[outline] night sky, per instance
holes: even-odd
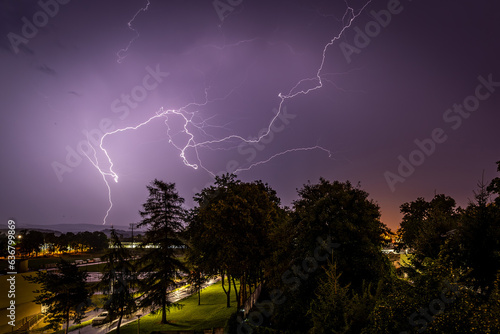
[[[1,128],[1,217],[15,219],[18,224],[102,223],[109,206],[107,180],[113,203],[105,224],[124,225],[141,220],[137,212],[148,196],[146,185],[155,178],[175,183],[188,208],[193,206],[193,195],[213,181],[213,175],[235,170],[243,181],[262,180],[274,188],[285,205],[290,205],[305,182],[317,182],[321,178],[359,183],[381,207],[382,221],[394,230],[400,223],[399,205],[422,196],[430,200],[438,192],[454,197],[460,206],[466,206],[483,174],[486,182],[497,175],[495,162],[500,160],[500,22],[500,5],[494,1],[340,1],[167,0],[133,1],[114,0],[44,0],[38,1],[0,0]],[[148,122],[135,129],[108,134],[102,144],[113,164],[113,168],[98,143],[104,133]],[[244,142],[261,136],[259,143]]]

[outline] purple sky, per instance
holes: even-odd
[[[211,175],[243,168],[238,175],[244,181],[260,179],[274,187],[285,206],[297,198],[296,190],[309,180],[316,183],[319,178],[359,183],[381,207],[383,222],[395,229],[400,222],[399,206],[420,196],[430,200],[435,192],[450,195],[462,206],[466,205],[483,173],[487,182],[496,175],[496,161],[500,159],[500,54],[499,39],[500,5],[488,0],[439,3],[435,1],[347,1],[358,17],[323,53],[325,47],[352,19],[344,1],[280,1],[222,0],[217,2],[188,0],[168,1],[151,0],[146,12],[147,1],[47,0],[36,1],[0,1],[1,65],[0,117],[2,157],[1,213],[4,220],[14,218],[19,224],[102,223],[109,206],[108,191],[102,176],[82,152],[88,149],[86,131],[91,143],[106,131],[139,125],[163,110],[166,114],[139,128],[108,135],[103,142],[120,182],[107,175],[113,203],[106,223],[121,226],[140,220],[138,213],[147,196],[146,185],[155,178],[174,183],[190,208],[195,193],[214,180]],[[237,139],[221,140],[234,135],[249,139],[271,132],[254,146]],[[109,162],[97,146],[97,160],[102,171],[109,172]],[[417,167],[400,167],[400,157]],[[184,162],[180,150],[188,145],[185,154]],[[131,25],[138,35],[126,25],[136,15]],[[198,164],[197,170],[186,164]],[[423,142],[420,150],[415,141]]]

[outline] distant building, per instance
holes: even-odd
[[[149,243],[143,247],[142,242],[121,242],[122,246],[125,248],[159,248],[159,245],[153,244],[154,243]],[[183,249],[187,247],[184,245],[180,245],[182,246],[170,246],[170,248],[181,249]],[[111,248],[115,247],[111,244],[113,243],[109,243],[109,247],[107,248]]]

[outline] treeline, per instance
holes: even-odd
[[[379,208],[368,200],[365,193],[346,184],[321,180],[319,184],[304,186],[289,213],[287,221],[275,236],[272,257],[267,261],[265,287],[266,291],[246,322],[241,323],[235,315],[233,331],[237,333],[468,333],[500,333],[500,177],[488,183],[480,182],[472,200],[465,208],[458,207],[454,199],[440,193],[428,202],[422,198],[400,205],[403,217],[400,227],[394,237],[400,250],[410,250],[411,254],[397,272],[380,251],[383,235],[388,232],[379,221]],[[322,256],[321,251],[326,249],[328,243],[332,252],[328,258]],[[332,240],[323,242],[326,235]]]
[[[332,291],[339,291],[345,287],[344,301],[355,299],[358,309],[352,322],[351,332],[360,331],[363,325],[359,320],[369,315],[369,309],[361,294],[366,293],[387,277],[394,275],[389,260],[380,250],[392,233],[380,220],[380,209],[359,186],[354,186],[349,182],[331,182],[321,177],[317,184],[308,183],[298,190],[298,197],[290,208],[282,206],[276,193],[270,186],[259,181],[242,182],[233,175],[217,176],[214,185],[204,189],[194,197],[197,206],[186,214],[186,228],[179,233],[188,246],[186,260],[193,276],[200,277],[197,273],[222,276],[221,285],[227,296],[227,307],[233,292],[237,297],[237,312],[226,327],[229,333],[245,333],[276,330],[292,333],[304,333],[315,329],[329,334],[351,326],[350,320],[342,319],[344,309],[327,305],[331,298],[323,292],[331,283],[328,279],[334,279],[337,285]],[[263,286],[260,301],[244,320],[242,307],[243,303],[259,284]],[[330,314],[339,321],[329,327],[324,322]]]
[[[440,193],[428,202],[423,197],[401,205],[403,220],[396,236],[380,221],[380,209],[358,185],[322,179],[316,184],[307,183],[298,192],[298,196],[290,208],[282,207],[276,193],[268,186],[259,181],[244,183],[229,175],[216,179],[215,184],[201,191],[195,198],[198,206],[189,212],[187,229],[183,232],[189,246],[189,263],[200,272],[221,276],[232,283],[237,278],[242,285],[238,291],[233,283],[238,299],[238,309],[248,295],[259,283],[264,286],[260,301],[243,321],[242,313],[234,315],[230,332],[242,333],[500,333],[500,177],[486,184],[480,181],[473,200],[464,208],[457,207],[455,199]],[[389,238],[394,238],[398,247],[411,253],[398,271],[381,250]]]
[[[17,243],[16,245],[21,254],[25,256],[37,256],[41,253],[49,255],[53,254],[73,251],[77,252],[90,251],[101,251],[108,247],[108,237],[102,232],[94,231],[96,232],[79,232],[75,234],[70,232],[57,236],[53,233],[45,233],[34,230],[21,230],[18,236]],[[2,236],[0,244],[6,242]],[[7,247],[1,247],[2,251],[7,250]]]
[[[186,210],[174,184],[156,180],[147,186],[149,195],[140,212],[142,219],[138,226],[146,228],[139,260],[130,263],[130,250],[123,247],[114,231],[111,240],[112,245],[102,259],[106,261],[106,273],[98,287],[107,294],[104,307],[112,317],[121,318],[141,307],[162,313],[161,323],[167,323],[167,314],[170,308],[180,306],[167,298],[175,287],[179,272],[187,273],[193,290],[198,291],[208,276],[220,276],[228,307],[232,296],[236,294],[238,312],[229,320],[226,330],[231,333],[498,333],[500,329],[500,294],[499,290],[500,254],[500,177],[487,184],[480,183],[473,201],[465,208],[459,208],[453,199],[445,195],[437,195],[429,202],[422,198],[401,205],[403,220],[397,234],[393,234],[381,221],[380,208],[359,185],[320,178],[318,183],[308,183],[298,190],[298,196],[290,207],[283,207],[275,191],[262,181],[242,182],[233,175],[227,174],[216,178],[214,183],[194,196],[196,207]],[[412,253],[398,272],[381,249],[393,237],[401,249],[409,249]],[[83,299],[73,303],[63,302],[66,323],[71,313],[80,318],[87,307]],[[258,302],[244,320],[242,304],[260,284],[263,288]],[[186,246],[183,260],[179,255],[180,246]]]

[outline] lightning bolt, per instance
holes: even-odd
[[[317,146],[298,148],[289,149],[285,151],[272,155],[270,158],[254,163],[249,166],[245,168],[239,168],[234,171],[234,173],[238,173],[243,171],[247,171],[251,169],[256,166],[260,165],[265,164],[277,157],[293,152],[305,151],[316,150],[321,150],[327,153],[330,158],[332,155],[331,151],[322,147],[317,145]]]
[[[126,54],[133,43],[136,39],[140,37],[139,33],[132,25],[137,16],[142,12],[144,12],[148,10],[150,4],[150,0],[146,0],[147,4],[143,8],[139,9],[128,23],[128,28],[134,32],[135,33],[135,37],[131,39],[125,48],[119,50],[116,54],[118,58],[117,63],[121,63],[126,56],[125,54]]]
[[[287,93],[278,93],[279,103],[277,111],[268,124],[266,131],[257,138],[253,139],[246,139],[239,135],[234,134],[221,138],[197,142],[191,128],[196,129],[207,135],[204,129],[208,124],[208,119],[196,123],[194,119],[197,112],[187,111],[192,107],[201,107],[216,100],[223,100],[233,93],[234,89],[222,98],[212,100],[208,99],[208,87],[205,91],[205,101],[201,103],[192,102],[178,109],[166,109],[160,108],[155,115],[140,124],[119,129],[104,134],[101,138],[99,148],[104,154],[107,160],[108,168],[104,169],[100,166],[96,151],[88,141],[94,152],[93,157],[87,156],[89,160],[102,176],[108,190],[109,207],[103,220],[104,225],[113,206],[111,195],[111,188],[107,178],[111,177],[117,183],[119,178],[113,169],[114,165],[108,152],[104,147],[104,141],[107,137],[117,133],[137,129],[147,125],[157,119],[163,118],[166,126],[169,142],[179,151],[179,155],[185,165],[194,169],[202,168],[213,177],[217,175],[202,165],[198,149],[205,148],[211,149],[219,144],[228,143],[235,141],[244,142],[248,144],[259,143],[272,132],[272,127],[282,112],[286,101],[301,95],[306,95],[323,87],[323,80],[333,83],[333,81],[323,78],[331,73],[322,74],[328,48],[341,38],[344,33],[371,2],[371,0],[367,1],[357,12],[348,4],[347,0],[345,0],[346,9],[342,18],[343,26],[339,33],[335,36],[323,47],[321,60],[315,76],[299,80]],[[265,164],[274,159],[283,155],[295,152],[318,150],[325,152],[331,158],[332,152],[324,147],[317,145],[312,147],[293,148],[277,153],[266,159],[254,163],[246,167],[236,169],[235,173],[247,171],[257,166]],[[175,143],[168,121],[168,116],[179,116],[183,121],[183,133],[189,137],[184,147]],[[131,25],[139,13],[147,10],[150,4],[148,0],[147,5],[136,12],[132,19],[128,23],[128,27],[137,34],[128,44],[126,48],[120,50],[117,54],[119,63],[125,58],[125,54],[133,43],[140,35],[135,28]],[[186,155],[187,150],[194,150],[197,162],[190,162]],[[234,47],[254,40],[246,40],[233,44]],[[299,88],[311,82],[314,84],[307,88]]]

